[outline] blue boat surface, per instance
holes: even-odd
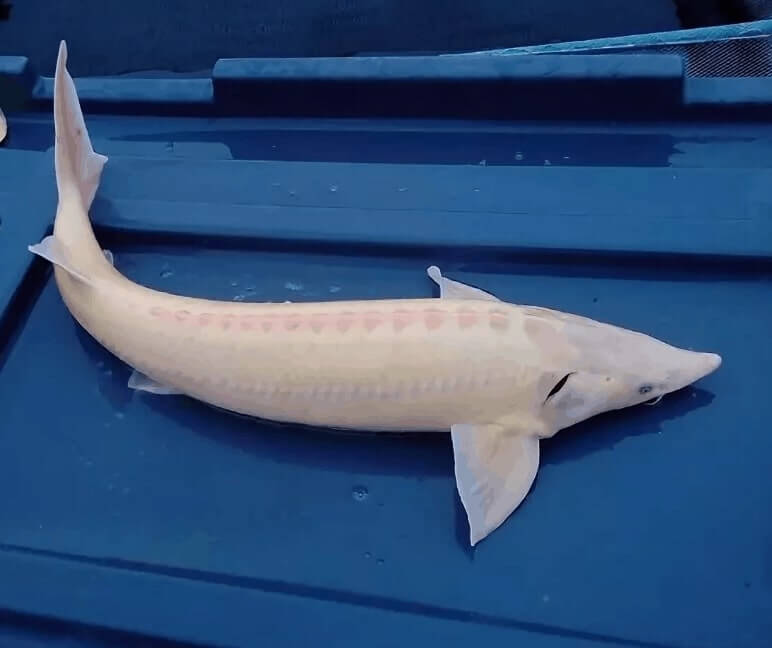
[[[0,148],[0,637],[2,646],[60,645],[356,646],[504,644],[550,647],[762,647],[772,639],[772,413],[769,394],[772,346],[772,86],[768,78],[686,78],[679,57],[649,53],[492,56],[219,60],[210,77],[76,78],[94,148],[110,157],[91,213],[101,241],[131,280],[166,291],[220,299],[273,301],[432,296],[435,292],[424,268],[437,263],[449,277],[482,287],[507,301],[547,306],[640,330],[682,347],[714,351],[724,357],[720,371],[657,404],[596,417],[543,443],[541,470],[528,499],[503,526],[472,550],[455,486],[449,438],[442,436],[346,434],[245,420],[184,398],[134,394],[126,387],[130,370],[78,328],[61,302],[49,268],[26,250],[51,228],[56,205],[50,79],[38,77],[23,57],[0,57],[0,102],[8,117],[8,138]]]

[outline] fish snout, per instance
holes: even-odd
[[[669,391],[676,391],[690,385],[716,371],[722,365],[722,357],[716,353],[690,352],[674,373]]]

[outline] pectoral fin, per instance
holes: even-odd
[[[539,438],[497,424],[483,425],[460,424],[452,426],[451,433],[454,453],[456,484],[463,505],[466,511],[470,529],[470,541],[473,546],[503,523],[525,498],[531,487],[537,474],[539,462]]]
[[[440,297],[448,299],[465,299],[478,300],[501,301],[495,296],[480,289],[444,277],[437,266],[430,266],[427,270],[428,275],[440,288]]]
[[[160,395],[178,395],[183,393],[176,389],[158,382],[135,369],[128,380],[128,387],[135,390],[147,392]]]

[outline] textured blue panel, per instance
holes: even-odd
[[[283,163],[176,160],[150,161],[135,158],[117,160],[105,178],[102,200],[93,207],[96,223],[121,230],[150,231],[207,236],[298,239],[330,243],[351,242],[470,248],[498,248],[509,254],[518,249],[552,249],[556,252],[579,251],[772,256],[772,238],[763,235],[772,213],[772,172],[768,169],[595,169],[549,166],[519,168],[482,166]],[[700,234],[682,237],[685,226]],[[220,204],[213,220],[211,202]]]
[[[508,301],[549,306],[640,329],[678,345],[721,352],[725,362],[717,373],[658,404],[598,417],[543,443],[543,466],[527,502],[473,552],[453,481],[451,449],[447,437],[347,435],[244,420],[182,398],[138,395],[125,388],[129,370],[82,332],[66,311],[44,264],[33,264],[26,250],[49,226],[55,209],[51,118],[30,113],[11,117],[8,150],[0,151],[0,295],[5,312],[0,369],[0,606],[19,628],[39,621],[61,634],[93,629],[95,639],[114,645],[129,635],[222,645],[360,645],[509,643],[539,646],[766,646],[772,629],[772,493],[770,482],[769,332],[772,328],[772,135],[767,124],[686,124],[584,125],[571,121],[503,125],[486,123],[86,117],[97,148],[111,155],[93,212],[99,236],[115,253],[117,267],[137,282],[172,292],[244,301],[416,297],[435,294],[423,270],[434,262],[454,278],[481,286]]]

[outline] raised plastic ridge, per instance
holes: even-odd
[[[706,118],[769,119],[772,93],[759,79],[685,79],[680,56],[665,54],[574,54],[503,56],[481,54],[456,57],[414,56],[270,59],[221,59],[215,64],[210,78],[194,78],[171,74],[161,77],[98,77],[76,80],[84,109],[94,113],[336,117],[417,117],[487,119],[651,120],[655,119]],[[8,106],[8,88],[22,89],[27,108],[51,109],[52,79],[35,77],[24,57],[0,57],[0,101]]]

